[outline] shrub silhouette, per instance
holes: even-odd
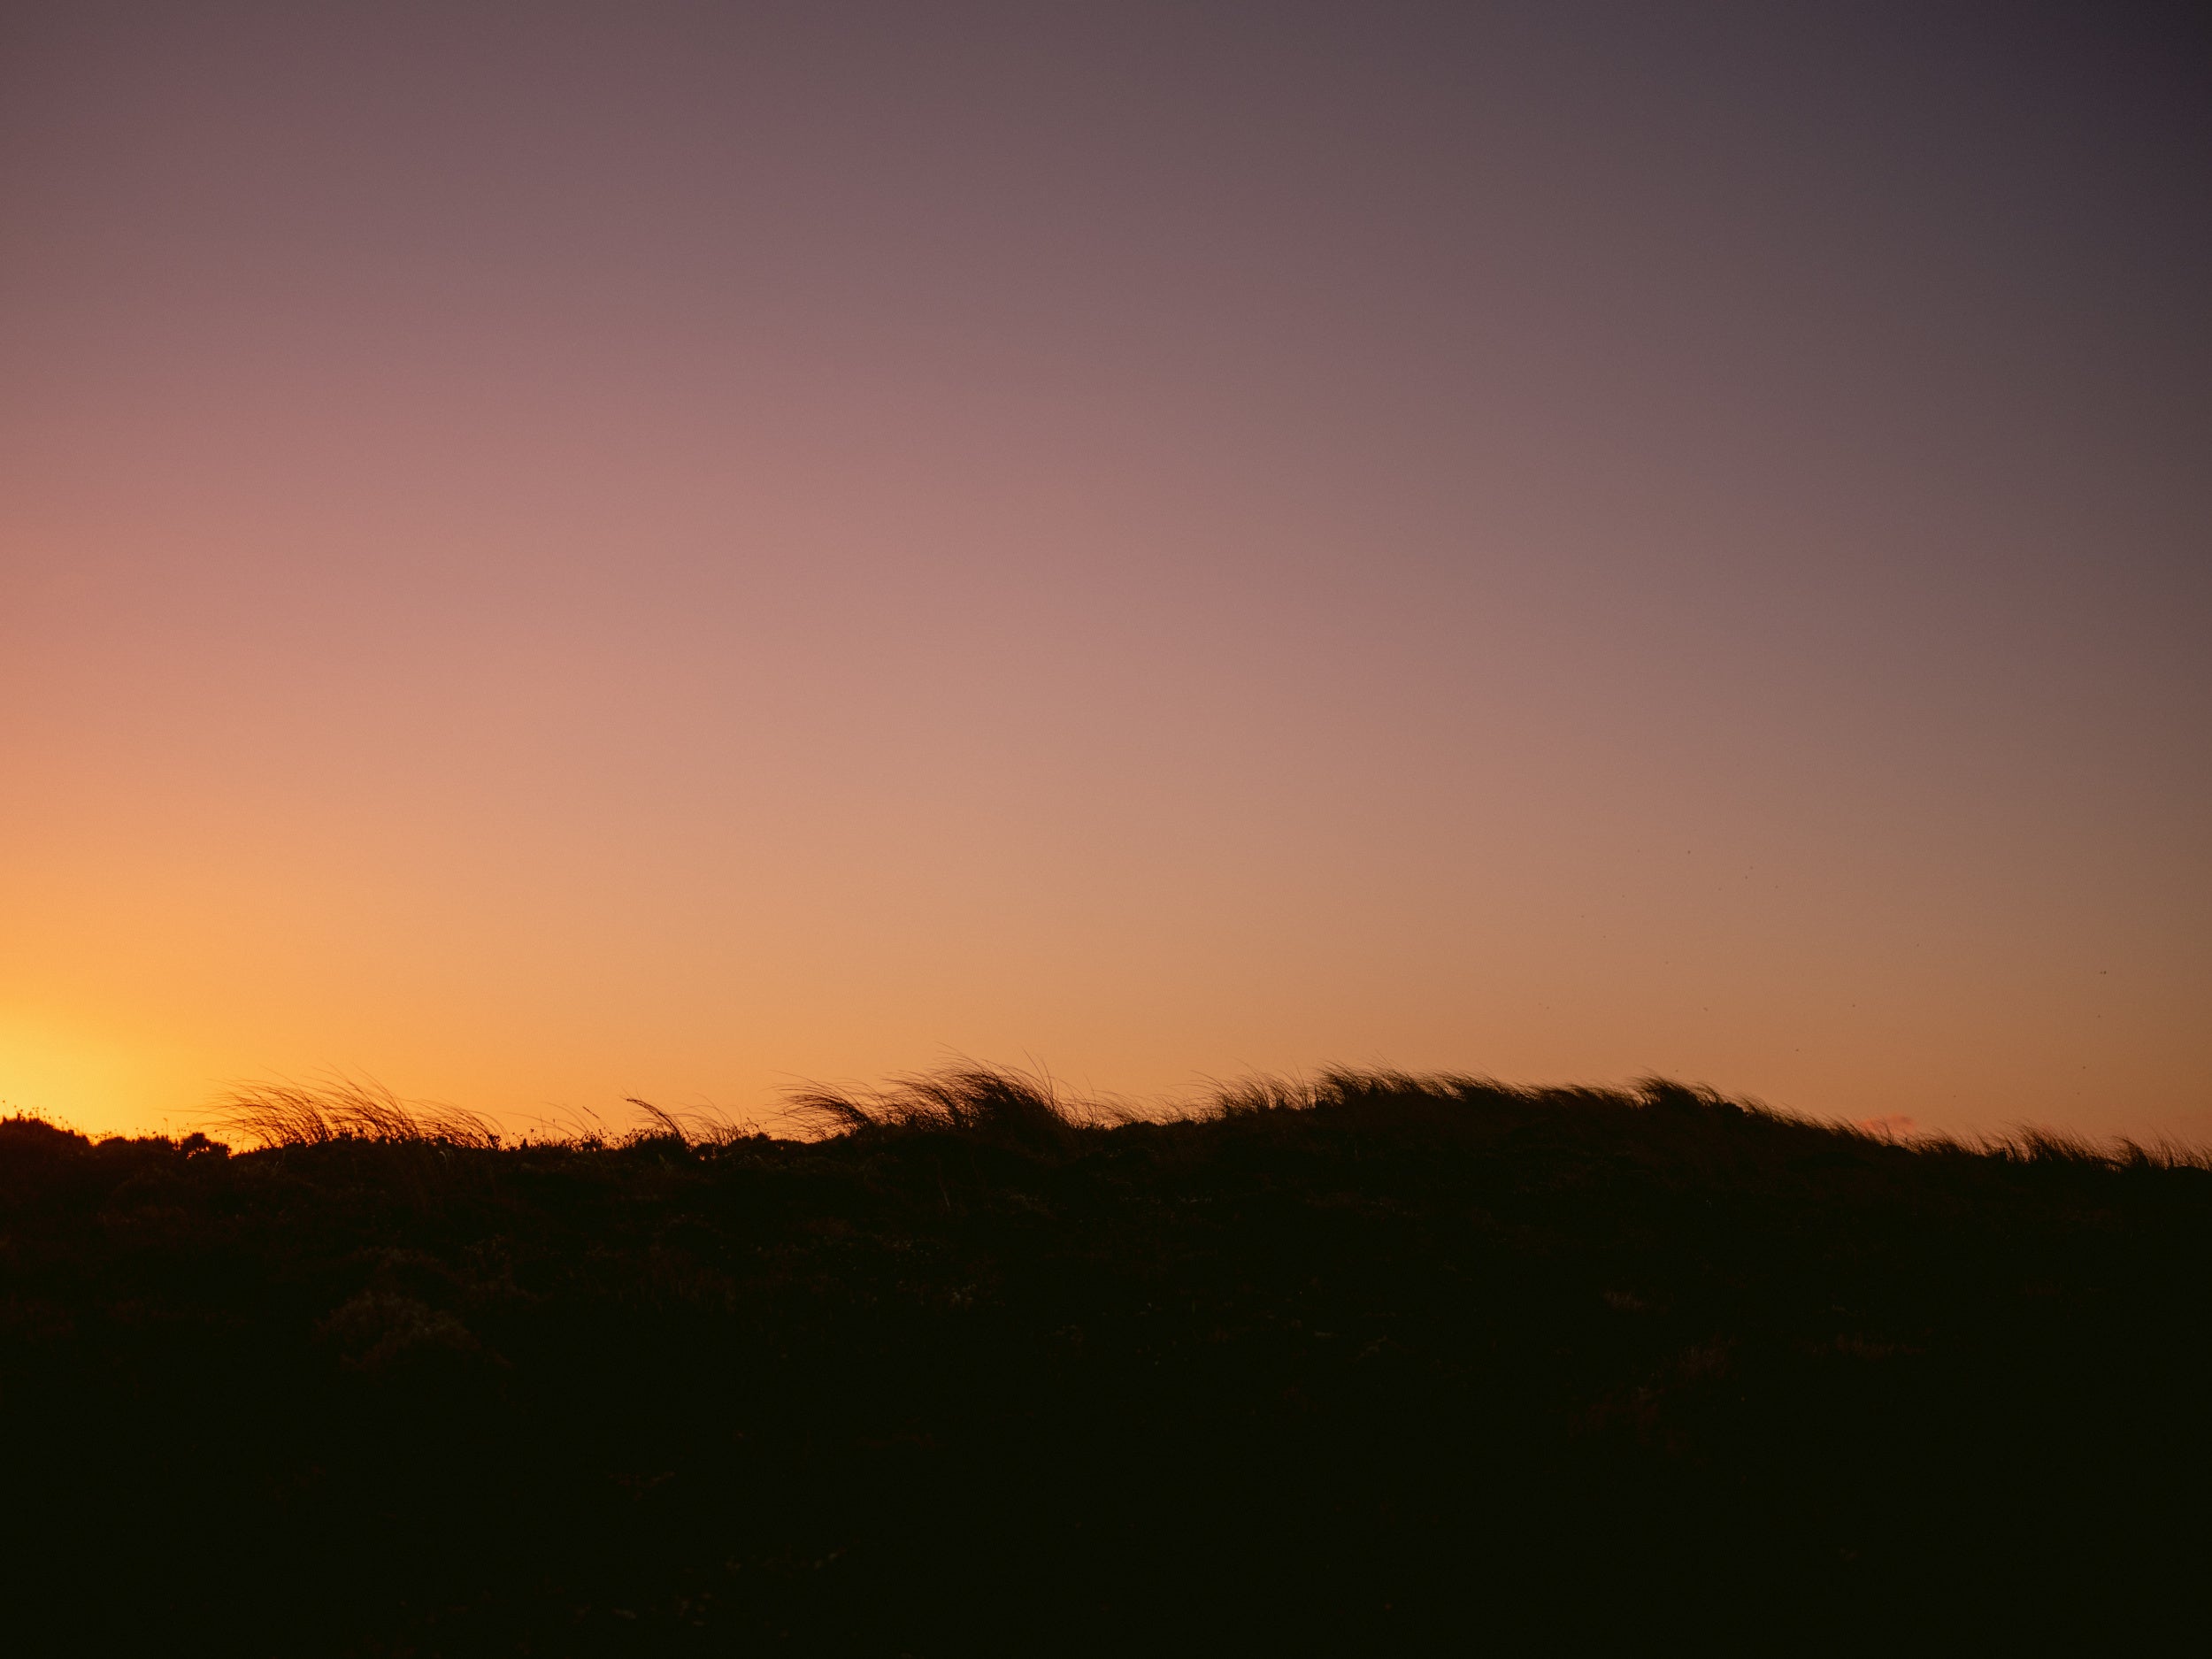
[[[0,1401],[12,1629],[60,1617],[64,1647],[352,1653],[785,1651],[931,1654],[1455,1647],[1603,1640],[1813,1648],[2006,1640],[2124,1646],[2191,1608],[2212,1453],[2212,1171],[2197,1155],[2026,1132],[1984,1144],[1892,1139],[1798,1120],[1661,1079],[1621,1093],[1351,1070],[1226,1083],[1177,1115],[1074,1098],[1048,1079],[966,1064],[870,1091],[802,1090],[791,1139],[644,1108],[637,1133],[503,1146],[480,1122],[357,1084],[241,1091],[221,1135],[96,1142],[31,1119],[0,1120]]]

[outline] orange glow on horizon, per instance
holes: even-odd
[[[1667,1074],[1830,1118],[2212,1139],[2212,590],[2200,108],[2127,57],[2026,44],[1988,97],[1932,97],[1928,69],[1979,86],[1947,39],[1828,20],[1619,22],[1617,37],[1449,8],[1243,27],[1211,16],[825,20],[642,9],[590,17],[153,16],[127,32],[49,7],[10,49],[0,417],[0,1102],[104,1133],[180,1126],[234,1081],[344,1071],[518,1125],[653,1102],[764,1118],[796,1079],[872,1079],[961,1055],[1048,1065],[1075,1088],[1167,1098],[1215,1077],[1371,1063],[1562,1083]]]

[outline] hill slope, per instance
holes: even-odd
[[[2212,1173],[2185,1160],[2104,1156],[2047,1141],[1985,1150],[1893,1146],[1657,1084],[1636,1096],[1379,1075],[1229,1091],[1202,1119],[1169,1124],[1086,1120],[1018,1078],[958,1071],[875,1100],[813,1099],[827,1138],[498,1148],[465,1126],[335,1123],[303,1098],[258,1124],[286,1144],[234,1156],[202,1141],[86,1141],[30,1119],[0,1123],[0,1391],[15,1598],[95,1645],[139,1632],[238,1652],[1060,1652],[1416,1646],[1541,1632],[1840,1647],[1878,1632],[2099,1632],[2179,1616],[2204,1558],[2212,1440]]]

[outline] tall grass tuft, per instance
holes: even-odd
[[[1069,1151],[1085,1132],[1127,1120],[1129,1113],[1109,1103],[1068,1097],[1049,1075],[962,1061],[933,1072],[901,1074],[882,1088],[854,1091],[804,1085],[786,1095],[789,1115],[820,1138],[949,1133],[1027,1150]]]
[[[1325,1086],[1304,1079],[1263,1074],[1217,1086],[1205,1109],[1207,1116],[1222,1118],[1255,1118],[1279,1112],[1309,1111],[1322,1104],[1330,1092]]]
[[[435,1102],[403,1101],[380,1083],[340,1076],[310,1085],[284,1081],[239,1086],[216,1103],[208,1124],[217,1133],[250,1140],[264,1148],[309,1147],[353,1141],[441,1145],[481,1148],[496,1148],[501,1139],[487,1120],[463,1109]]]
[[[757,1123],[733,1121],[718,1110],[696,1111],[673,1111],[638,1097],[626,1097],[626,1103],[637,1110],[646,1121],[621,1143],[627,1145],[674,1142],[685,1148],[726,1147],[758,1137],[762,1133]]]
[[[2001,1161],[2018,1164],[2104,1169],[2212,1170],[2212,1148],[2191,1148],[2162,1137],[2147,1145],[2123,1136],[2103,1144],[2078,1132],[2030,1124],[2004,1133],[1982,1136],[1970,1143],[1970,1149]]]

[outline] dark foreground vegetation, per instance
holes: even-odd
[[[879,1099],[812,1098],[816,1141],[688,1135],[672,1120],[623,1142],[501,1146],[465,1118],[415,1119],[374,1095],[272,1094],[242,1103],[234,1141],[88,1141],[30,1119],[0,1123],[0,1403],[10,1629],[51,1632],[20,1648],[260,1653],[765,1652],[888,1654],[1357,1651],[1628,1640],[1632,1648],[2166,1645],[2202,1612],[2212,1450],[2212,1173],[2187,1159],[2026,1139],[1996,1148],[1894,1145],[1658,1084],[1633,1095],[1371,1075],[1230,1092],[1193,1121],[1113,1123],[1002,1074],[956,1071]]]

